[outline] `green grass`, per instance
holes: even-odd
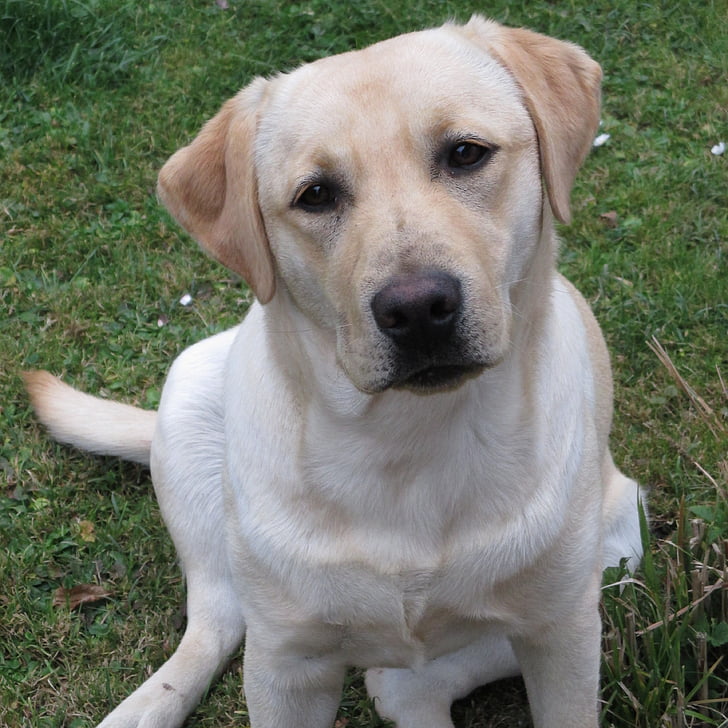
[[[232,0],[224,10],[214,2],[134,3],[129,0],[0,0],[0,457],[0,725],[50,728],[91,726],[175,650],[184,627],[183,584],[144,469],[112,460],[90,458],[50,443],[33,419],[18,375],[24,368],[48,368],[83,389],[154,407],[168,364],[183,347],[239,320],[251,299],[242,284],[199,252],[173,225],[154,199],[155,174],[169,154],[186,142],[224,100],[255,76],[477,11],[580,43],[605,67],[603,126],[612,138],[588,158],[574,191],[574,223],[563,231],[562,268],[586,294],[603,326],[613,355],[616,383],[615,459],[649,488],[652,523],[645,566],[623,590],[607,586],[604,599],[603,726],[657,728],[725,725],[728,720],[728,396],[728,156],[713,156],[709,148],[726,136],[728,39],[724,4],[622,0],[602,6],[575,0],[539,3],[414,0],[389,5],[376,0],[347,3]],[[529,725],[520,681],[482,688],[453,709],[458,725],[476,728]],[[191,727],[246,725],[239,655],[187,725]],[[358,676],[352,674],[339,717],[350,728],[379,725]],[[80,584],[103,584],[111,596],[75,610],[52,605],[56,589]],[[664,348],[663,362],[649,345],[654,337]],[[187,291],[195,298],[188,308],[178,302]]]

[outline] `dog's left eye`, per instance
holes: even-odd
[[[447,165],[452,171],[467,170],[472,170],[478,167],[492,155],[494,150],[490,147],[483,144],[469,141],[463,141],[457,143],[450,148],[447,157]]]

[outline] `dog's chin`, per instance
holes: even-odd
[[[434,365],[414,372],[402,379],[391,383],[390,388],[398,390],[404,390],[423,395],[451,391],[457,389],[470,379],[478,376],[485,368],[485,364],[470,364],[468,365]]]

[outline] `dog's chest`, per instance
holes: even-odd
[[[464,646],[475,639],[495,621],[502,622],[504,611],[496,592],[483,574],[472,571],[466,559],[447,561],[436,567],[405,568],[397,572],[385,572],[375,563],[353,562],[290,562],[284,553],[266,548],[265,564],[249,552],[245,557],[245,600],[255,613],[250,622],[261,622],[272,639],[279,640],[283,654],[293,653],[305,658],[313,654],[336,655],[346,663],[362,667],[379,666],[414,666]],[[250,585],[266,583],[265,589],[254,595]]]
[[[439,570],[406,572],[397,576],[400,595],[399,611],[401,615],[399,624],[403,638],[415,651],[428,659],[457,648],[470,641],[472,634],[481,631],[486,620],[482,618],[490,611],[493,617],[496,613],[495,604],[482,588],[477,588],[477,606],[475,611],[480,613],[480,619],[475,619],[467,606],[464,611],[457,602],[460,597],[473,606],[473,594],[469,588],[447,592],[457,587],[446,577],[448,573]]]
[[[416,570],[388,576],[371,574],[369,579],[360,579],[353,590],[359,593],[351,600],[345,597],[329,602],[329,610],[323,616],[318,609],[310,614],[312,624],[326,625],[330,628],[331,650],[342,655],[347,663],[363,667],[376,666],[415,666],[468,644],[485,629],[490,620],[470,618],[447,598],[443,598],[444,579],[440,571]],[[360,590],[367,582],[368,593],[364,596]],[[317,634],[321,634],[319,629],[312,629],[311,634]],[[296,639],[306,639],[300,632]]]
[[[411,665],[464,646],[495,621],[503,622],[505,612],[496,586],[536,556],[543,546],[537,538],[513,551],[514,538],[531,531],[528,502],[535,491],[530,439],[504,422],[498,426],[478,425],[468,403],[449,422],[445,412],[437,419],[399,415],[395,428],[349,427],[320,418],[309,419],[296,445],[287,451],[297,455],[254,479],[248,468],[233,469],[233,474],[246,473],[232,501],[237,518],[230,531],[239,538],[236,558],[249,624],[258,621],[282,640],[281,648],[303,655],[338,652],[347,663],[363,666]]]

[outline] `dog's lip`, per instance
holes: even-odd
[[[434,365],[428,366],[411,373],[401,380],[392,384],[392,388],[407,389],[420,392],[433,392],[456,388],[466,380],[481,373],[487,364],[482,363],[469,363],[467,364],[456,364]]]

